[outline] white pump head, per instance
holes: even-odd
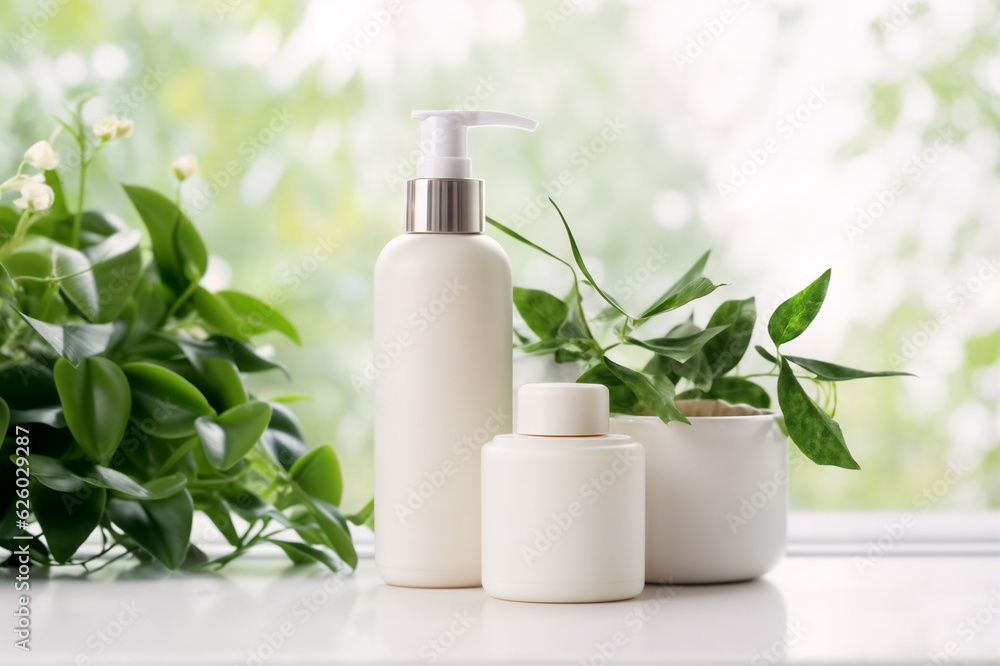
[[[539,123],[523,117],[503,112],[447,110],[431,111],[412,111],[411,118],[421,120],[421,156],[418,160],[416,178],[421,179],[467,179],[471,177],[471,161],[468,157],[467,142],[467,129],[471,127],[488,126],[507,127],[534,131]]]

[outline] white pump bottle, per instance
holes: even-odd
[[[471,178],[471,162],[467,155],[467,128],[481,126],[498,126],[534,130],[538,123],[515,115],[484,111],[414,111],[411,118],[421,120],[422,155],[418,162],[416,178],[406,182],[406,233],[389,242],[377,260],[374,284],[375,380],[374,411],[376,564],[381,577],[389,584],[416,587],[469,587],[481,585],[480,448],[498,434],[512,432],[512,281],[509,260],[500,245],[484,234],[484,181]]]

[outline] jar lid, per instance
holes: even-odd
[[[609,392],[605,386],[598,384],[564,383],[539,383],[522,385],[518,391],[517,434],[541,436],[597,436],[607,434],[609,430]]]

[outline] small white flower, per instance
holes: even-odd
[[[113,140],[125,138],[131,136],[133,132],[133,121],[129,119],[123,118],[117,121],[116,127],[111,138]]]
[[[51,187],[45,184],[43,175],[39,174],[35,176],[22,176],[18,186],[22,196],[12,202],[19,208],[40,211],[48,210],[54,204],[55,194]]]
[[[93,128],[94,133],[104,141],[112,141],[130,136],[133,131],[133,121],[126,118],[119,118],[115,115],[110,115],[100,119],[94,123]]]
[[[30,183],[44,183],[44,174],[37,174],[29,176],[21,174],[11,178],[1,184],[0,185],[0,191],[6,191],[16,189],[20,189]]]
[[[32,166],[42,171],[54,169],[59,165],[59,159],[48,141],[42,140],[34,144],[25,152],[24,157],[27,162]]]
[[[179,181],[183,181],[197,174],[199,170],[198,164],[196,158],[192,155],[185,155],[178,158],[170,164],[175,176]]]
[[[118,126],[119,120],[114,114],[100,119],[94,123],[93,128],[95,135],[105,140],[112,140]]]

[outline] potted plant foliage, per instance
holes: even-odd
[[[773,351],[756,344],[755,350],[771,367],[765,371],[742,375],[738,368],[749,348],[757,317],[754,298],[723,301],[702,328],[691,318],[670,321],[680,308],[722,287],[702,275],[710,254],[703,254],[688,271],[642,312],[632,313],[598,285],[588,269],[567,221],[552,201],[565,229],[573,258],[572,264],[492,219],[487,220],[501,232],[567,266],[574,279],[565,299],[541,290],[515,287],[512,298],[529,331],[515,331],[515,346],[524,353],[552,355],[557,363],[574,363],[581,369],[577,381],[607,385],[611,395],[612,431],[631,435],[647,448],[647,578],[648,582],[703,583],[757,578],[778,563],[786,545],[788,438],[814,463],[855,470],[861,469],[847,447],[841,428],[834,418],[838,381],[906,374],[895,372],[868,372],[785,353],[783,346],[801,335],[817,316],[824,301],[831,276],[831,270],[777,307],[766,325]],[[592,288],[607,305],[592,318],[584,314],[581,292],[584,287]],[[777,409],[760,378],[776,378]],[[641,366],[611,359],[624,351],[629,358],[643,357]],[[817,388],[819,401],[808,393],[806,384]],[[661,333],[645,334],[658,326]]]
[[[279,546],[294,563],[317,562],[334,569],[357,564],[347,522],[363,523],[370,517],[371,505],[351,517],[341,514],[342,478],[332,447],[309,448],[295,417],[281,398],[264,401],[246,388],[244,374],[287,369],[258,351],[252,339],[272,329],[300,342],[295,327],[269,304],[237,291],[211,292],[199,284],[207,268],[207,252],[197,230],[172,199],[146,188],[127,184],[123,189],[145,225],[150,244],[113,214],[84,209],[87,167],[99,152],[132,134],[132,122],[111,116],[85,127],[80,102],[49,139],[30,146],[16,174],[0,184],[0,193],[16,192],[0,209],[0,431],[5,434],[0,451],[0,547],[14,553],[7,563],[82,564],[130,556],[174,569],[183,566],[218,567],[261,543]],[[205,513],[233,548],[212,561],[191,542],[195,512]],[[58,157],[52,146],[58,136],[69,137],[77,158],[76,189],[72,202],[63,188]],[[188,157],[173,164],[179,182],[193,174],[197,163]],[[96,530],[102,548],[78,555],[79,548]]]

